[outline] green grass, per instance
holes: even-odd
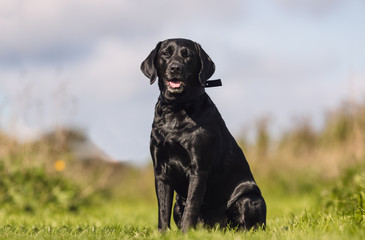
[[[275,173],[265,176],[259,173],[254,172],[267,204],[268,209],[266,230],[250,231],[243,232],[232,229],[205,229],[201,227],[191,230],[186,234],[182,234],[172,222],[172,230],[164,234],[157,232],[157,205],[153,191],[153,177],[151,173],[151,169],[138,172],[119,188],[118,193],[95,195],[91,195],[86,198],[77,197],[70,201],[64,201],[62,196],[71,190],[72,196],[82,192],[83,186],[72,183],[66,178],[52,174],[48,176],[44,171],[24,170],[25,175],[14,179],[18,181],[9,181],[19,172],[2,169],[2,176],[8,176],[10,180],[5,183],[3,178],[1,197],[12,192],[11,197],[3,198],[0,210],[0,239],[177,239],[324,239],[362,239],[365,234],[365,212],[363,207],[365,196],[365,164],[360,164],[343,171],[342,175],[334,179],[326,180],[301,170],[297,172]],[[49,196],[48,192],[52,194],[52,201],[40,201],[39,197]],[[77,208],[68,208],[68,203],[76,204]],[[53,192],[53,188],[60,188],[61,191]],[[144,174],[144,180],[140,174]],[[24,206],[33,206],[29,208]]]
[[[123,207],[114,204],[114,209],[103,207],[97,211],[102,211],[103,214],[91,211],[87,213],[75,215],[54,214],[50,215],[20,216],[15,215],[2,220],[3,224],[0,228],[0,233],[1,239],[133,239],[233,239],[241,239],[249,237],[249,239],[362,239],[365,232],[363,225],[356,225],[350,217],[317,213],[308,213],[304,211],[298,215],[290,215],[268,219],[268,225],[266,231],[244,232],[235,232],[234,230],[208,229],[199,228],[196,230],[192,230],[185,236],[173,227],[172,230],[163,235],[157,232],[155,221],[151,222],[151,217],[156,215],[151,213],[152,208],[140,215],[130,210],[136,207],[130,204],[127,211],[123,211]]]
[[[0,210],[0,239],[200,239],[322,239],[362,239],[365,234],[365,218],[363,214],[361,219],[355,215],[319,207],[323,201],[319,200],[317,193],[311,194],[299,194],[287,195],[270,193],[266,197],[268,208],[267,229],[263,230],[243,232],[238,232],[233,229],[205,229],[201,227],[190,231],[185,235],[180,232],[173,223],[171,230],[164,234],[160,234],[157,230],[157,210],[155,201],[134,200],[108,201],[101,201],[96,205],[82,208],[77,212],[73,212],[61,210],[40,209],[33,213],[27,213],[6,209]]]

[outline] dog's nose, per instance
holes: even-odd
[[[174,74],[181,73],[182,69],[182,65],[180,63],[174,62],[170,64],[169,69],[170,73]]]

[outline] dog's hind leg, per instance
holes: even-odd
[[[265,227],[266,223],[266,205],[264,200],[261,195],[251,194],[249,195],[243,195],[239,198],[236,201],[228,210],[228,215],[229,221],[232,227],[238,227],[242,229],[249,230],[253,228],[255,229],[259,227]]]
[[[174,205],[173,216],[175,222],[178,228],[181,229],[182,226],[181,225],[183,213],[185,208],[185,204],[186,204],[184,200],[178,195],[176,195],[176,201]]]

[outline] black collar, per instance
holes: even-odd
[[[215,80],[210,80],[206,81],[205,86],[205,88],[213,87],[222,86],[222,84],[221,79],[217,79]]]

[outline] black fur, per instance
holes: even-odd
[[[212,75],[215,69],[212,61],[198,43],[184,39],[170,39],[159,43],[142,64],[140,69],[150,80],[152,85],[158,77],[160,95],[156,106],[151,135],[150,149],[153,161],[155,180],[156,193],[158,201],[158,228],[163,231],[170,227],[170,221],[173,198],[173,193],[176,192],[176,201],[173,214],[174,219],[178,227],[185,231],[199,223],[210,226],[218,224],[224,227],[228,224],[244,229],[248,229],[259,226],[265,226],[266,220],[266,204],[256,183],[243,153],[228,130],[218,110],[205,91],[204,87],[206,82]]]

